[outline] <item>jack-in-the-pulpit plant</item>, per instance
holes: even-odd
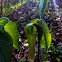
[[[34,61],[35,47],[36,37],[38,37],[38,41],[39,41],[41,46],[46,49],[46,52],[48,52],[48,49],[51,43],[51,35],[49,31],[48,27],[46,23],[43,19],[40,18],[42,18],[46,8],[46,6],[48,2],[48,0],[41,0],[41,2],[39,6],[40,17],[39,21],[38,19],[34,21],[31,21],[31,23],[27,24],[24,29],[27,36],[27,38],[29,45],[29,53],[28,54],[29,60],[33,60]]]
[[[11,62],[12,56],[12,48],[15,47],[16,49],[20,49],[19,46],[19,40],[18,42],[19,36],[19,32],[18,31],[15,23],[10,21],[9,20],[7,17],[3,17],[1,18],[0,19],[0,62]]]

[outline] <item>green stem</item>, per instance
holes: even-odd
[[[40,48],[40,42],[41,38],[40,31],[40,27],[38,25],[34,24],[37,29],[38,35],[38,61],[41,61],[39,60]]]

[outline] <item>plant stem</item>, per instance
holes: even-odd
[[[34,24],[37,29],[38,35],[38,58],[37,62],[39,61],[40,62],[39,58],[40,48],[40,42],[42,34],[41,36],[40,31],[41,33],[40,28],[38,25]]]
[[[38,36],[38,62],[39,60],[39,59],[40,47],[39,35]]]

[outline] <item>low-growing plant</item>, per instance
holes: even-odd
[[[30,62],[33,61],[34,61],[35,47],[36,37],[38,37],[38,62],[39,60],[39,51],[40,45],[45,49],[47,54],[48,54],[48,49],[51,43],[51,35],[48,28],[46,23],[42,18],[46,8],[46,6],[48,2],[48,0],[41,0],[41,2],[39,6],[40,17],[41,18],[34,21],[31,21],[31,23],[27,24],[24,29],[27,36],[27,40],[29,44],[29,51],[28,55],[29,59]]]
[[[5,17],[1,17],[3,18],[0,18],[0,62],[11,62],[12,56],[12,48],[15,47],[16,49],[20,49],[21,50],[19,47],[19,40],[18,42],[19,37],[19,33],[17,29],[16,24],[13,22],[9,21],[9,19]]]
[[[32,23],[28,24],[27,25],[25,28],[25,32],[27,36],[27,38],[29,45],[29,51],[28,56],[29,54],[29,59],[32,59],[30,60],[34,59],[35,47],[36,36],[37,38],[38,36],[38,41],[40,42],[39,46],[40,45],[44,48],[45,48],[47,54],[48,50],[49,46],[50,46],[51,40],[51,33],[50,35],[49,30],[44,20],[38,20],[40,21],[36,20],[38,21],[35,20],[35,22],[33,21]]]

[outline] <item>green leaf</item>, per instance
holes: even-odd
[[[62,13],[62,9],[58,9],[61,11]]]
[[[24,44],[28,43],[28,42],[27,38],[24,42]]]
[[[17,29],[16,24],[14,22],[10,22],[10,21],[4,26],[4,30],[8,33],[9,33],[12,38],[13,42],[13,47],[16,47],[14,48],[19,49],[19,40],[18,42],[19,38],[19,33]]]
[[[43,19],[39,20],[41,21],[37,20],[30,22],[34,24],[32,25],[37,24],[39,26],[37,27],[36,27],[38,31],[39,35],[38,33],[39,37],[40,38],[42,39],[38,39],[40,42],[41,46],[47,50],[48,50],[49,47],[51,43],[51,35],[49,31],[49,29],[46,23]]]
[[[39,6],[40,18],[42,18],[46,8],[48,1],[49,0],[41,0],[41,4],[40,2]]]
[[[8,23],[9,19],[7,17],[3,17],[1,18],[0,19],[0,25],[4,25]]]
[[[40,45],[41,43],[41,46],[47,50],[48,50],[49,47],[51,43],[51,35],[49,31],[48,27],[45,21],[44,20],[40,20],[38,23],[42,26],[42,30],[43,34],[41,38]]]
[[[0,30],[4,30],[4,25],[8,23],[9,19],[5,17],[1,17],[3,18],[0,18]]]
[[[51,43],[51,34],[49,33],[45,34],[47,35],[43,34],[42,38],[41,36],[41,41],[40,42],[42,47],[46,49],[46,51],[49,47]]]
[[[60,6],[56,5],[57,8],[60,8],[58,7]]]
[[[59,62],[60,62],[60,59],[58,58],[55,59]]]
[[[12,56],[12,38],[11,37],[7,32],[3,31],[1,32],[0,30],[0,62],[11,62]]]

